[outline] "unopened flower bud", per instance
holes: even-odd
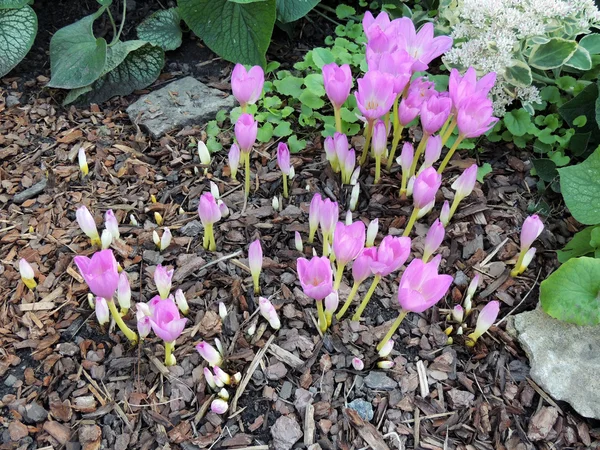
[[[210,366],[219,366],[222,362],[222,357],[220,353],[216,349],[206,342],[203,341],[196,345],[196,349],[203,358],[208,362]]]
[[[295,247],[297,251],[302,253],[304,249],[302,239],[300,234],[297,230],[295,233]]]
[[[81,172],[84,177],[88,175],[89,171],[89,169],[86,156],[85,151],[83,147],[80,147],[78,151],[78,161],[80,169]]]
[[[217,203],[218,206],[221,213],[221,217],[224,218],[228,217],[230,215],[230,211],[228,207],[222,200],[218,200]]]
[[[120,238],[119,225],[113,211],[110,209],[105,212],[105,225],[106,229],[110,232],[114,240],[118,239]]]
[[[217,390],[217,386],[215,382],[213,373],[211,371],[207,366],[203,370],[204,375],[206,382],[213,390]]]
[[[378,218],[375,218],[375,219],[371,221],[367,229],[366,238],[366,247],[370,247],[374,246],[374,244],[378,231],[379,226],[378,225]]]
[[[180,311],[186,316],[189,312],[189,307],[187,301],[183,292],[181,289],[177,289],[175,293],[175,297],[176,303]]]
[[[384,358],[388,356],[392,351],[394,346],[394,341],[390,338],[384,345],[378,353],[379,357]]]
[[[467,290],[467,294],[469,297],[473,297],[479,284],[480,278],[480,277],[479,273],[476,273],[470,283]]]
[[[364,368],[364,363],[360,358],[356,357],[355,356],[352,360],[352,365],[354,369],[358,371],[362,371]]]
[[[224,352],[223,347],[221,341],[217,338],[216,337],[214,341],[217,349],[221,355],[222,357],[224,354]]]
[[[261,315],[268,321],[270,325],[273,329],[278,330],[281,326],[279,317],[276,310],[270,301],[267,298],[261,297],[259,299],[259,307]]]
[[[452,332],[453,330],[453,326],[448,326],[444,331],[445,334],[449,336]]]
[[[157,231],[155,230],[153,230],[153,241],[157,248],[158,247],[160,250],[161,243],[159,235]]]
[[[241,380],[242,376],[240,372],[236,372],[232,377],[231,375],[232,385],[238,385]]]
[[[360,186],[359,184],[355,184],[352,189],[350,199],[350,210],[353,211],[355,210],[358,202],[360,191]]]
[[[227,314],[227,309],[224,303],[223,302],[219,302],[218,307],[219,315],[223,321],[226,317],[228,313]]]
[[[217,395],[222,399],[226,401],[229,400],[230,397],[228,391],[224,388],[222,388],[218,393]]]
[[[474,346],[478,338],[480,337],[492,326],[498,315],[500,305],[498,301],[491,301],[483,308],[479,314],[476,325],[476,328],[473,333],[469,334],[466,342],[467,346],[472,347]]]
[[[280,209],[280,204],[279,200],[277,196],[274,196],[272,200],[272,206],[275,211],[279,211]]]
[[[394,366],[394,362],[392,361],[380,361],[377,363],[377,367],[383,369],[390,369]]]
[[[357,166],[354,170],[351,176],[349,185],[356,185],[358,181],[360,174],[360,166]]]
[[[93,294],[92,293],[88,293],[87,296],[88,301],[88,305],[89,305],[91,309],[95,309],[95,299]]]
[[[158,226],[162,226],[164,220],[160,213],[158,212],[154,212],[154,214],[155,222],[156,222]]]
[[[459,323],[459,324],[463,322],[464,316],[464,310],[461,305],[457,305],[453,308],[452,313],[452,317],[455,322]]]
[[[228,405],[227,401],[220,399],[216,399],[211,402],[211,411],[216,414],[221,415],[225,413],[228,409]]]
[[[102,249],[106,249],[109,248],[112,243],[113,237],[111,233],[106,229],[102,231],[101,240],[101,245]]]
[[[212,368],[216,378],[226,385],[228,385],[231,383],[231,379],[229,375],[218,366],[214,366],[216,367]]]
[[[34,271],[31,265],[23,258],[19,260],[19,270],[22,282],[30,289],[33,290],[37,285],[37,284],[34,278]]]
[[[133,226],[138,226],[138,223],[134,215],[132,214],[130,214],[130,224]]]
[[[199,158],[202,164],[207,166],[211,164],[211,156],[209,151],[206,145],[203,141],[198,141],[198,152]]]
[[[98,321],[101,326],[109,322],[110,316],[109,308],[105,299],[101,297],[96,297],[95,308],[96,315]]]
[[[171,232],[169,228],[164,228],[163,234],[160,241],[160,250],[162,251],[166,250],[169,246],[171,242],[172,238],[172,236]]]
[[[131,306],[131,290],[129,280],[126,272],[121,272],[119,276],[119,280],[117,290],[117,298],[120,308],[126,312]]]
[[[155,195],[153,194],[150,195],[150,200],[153,204],[157,203],[157,200]]]
[[[450,219],[450,206],[448,201],[445,201],[443,205],[441,210],[439,219],[444,227],[447,227],[448,224]]]
[[[289,174],[288,176],[289,180],[292,180],[295,176],[295,170],[293,165],[290,166]]]

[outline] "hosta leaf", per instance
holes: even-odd
[[[53,36],[50,43],[51,79],[47,86],[58,88],[72,89],[87,86],[100,77],[103,72],[106,63],[107,43],[104,38],[95,38],[93,31],[93,23],[104,11],[106,7],[101,7],[97,12],[58,30]]]
[[[127,41],[122,45],[128,45],[131,50],[123,61],[111,71],[107,73],[89,86],[70,92],[64,103],[67,104],[76,101],[80,103],[101,103],[114,96],[127,95],[138,89],[146,87],[157,79],[164,64],[164,52],[161,48],[148,43],[138,46],[139,41]]]
[[[178,0],[179,12],[183,19],[188,25],[205,43],[209,48],[227,60],[244,64],[257,64],[264,67],[266,63],[265,53],[269,45],[276,17],[276,0],[268,0],[246,4],[236,3],[225,0]]]
[[[34,41],[37,30],[37,16],[31,7],[26,6],[18,9],[0,9],[0,77],[6,74],[20,62],[26,55],[29,51]]]
[[[178,49],[182,42],[182,31],[180,26],[181,18],[176,7],[165,10],[160,10],[151,15],[147,18],[136,28],[139,39],[144,40],[160,47],[166,51]]]
[[[291,22],[299,19],[303,17],[317,5],[321,0],[277,0],[276,4],[277,10],[277,19],[282,22],[285,23]]]

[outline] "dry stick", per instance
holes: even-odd
[[[231,404],[231,413],[235,413],[237,407],[237,403],[239,399],[243,393],[254,372],[257,368],[259,364],[275,337],[275,335],[271,335],[269,339],[261,350],[257,353],[250,366],[246,374],[240,383]]]

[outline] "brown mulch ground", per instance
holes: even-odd
[[[204,136],[200,126],[177,131],[155,142],[130,123],[124,111],[130,99],[115,100],[102,107],[62,109],[54,99],[55,92],[41,89],[48,79],[40,75],[37,80],[5,79],[0,104],[0,399],[2,432],[0,449],[55,448],[113,449],[284,448],[273,443],[272,433],[290,432],[296,426],[303,432],[296,448],[348,449],[445,448],[478,449],[597,448],[600,432],[562,403],[557,404],[529,379],[527,361],[504,320],[469,351],[456,336],[452,346],[445,345],[446,311],[461,300],[468,281],[477,270],[484,280],[474,305],[496,298],[502,302],[501,318],[535,307],[538,285],[556,265],[552,250],[562,246],[575,227],[556,212],[547,222],[534,263],[521,279],[508,278],[508,270],[516,258],[520,225],[536,204],[535,180],[529,176],[529,156],[506,147],[491,147],[478,155],[479,162],[489,162],[495,169],[463,204],[448,229],[442,251],[445,270],[457,278],[448,297],[430,312],[409,315],[396,337],[393,370],[377,370],[375,345],[396,315],[395,296],[400,273],[380,284],[360,326],[343,319],[321,337],[315,326],[315,304],[302,294],[296,275],[294,232],[308,236],[308,205],[315,191],[347,205],[349,194],[326,164],[318,137],[311,142],[305,152],[292,158],[296,171],[290,198],[279,212],[273,210],[270,200],[282,190],[273,144],[256,148],[252,171],[259,175],[245,210],[241,183],[230,180],[224,151],[215,156],[208,174],[204,177],[193,143]],[[112,246],[132,282],[134,301],[147,301],[156,293],[151,274],[158,263],[175,268],[174,288],[183,289],[190,304],[189,326],[176,344],[177,367],[164,368],[162,342],[152,337],[139,348],[131,348],[118,331],[101,329],[87,303],[87,290],[72,261],[75,255],[94,252],[75,222],[75,209],[85,203],[99,222],[107,209],[112,208],[120,222],[122,243]],[[223,417],[208,412],[211,399],[201,372],[205,364],[193,348],[198,340],[220,338],[228,352],[226,368],[249,376],[235,410]],[[393,172],[374,187],[372,174],[362,173],[362,195],[354,219],[366,222],[379,216],[380,235],[401,233],[411,208],[397,198],[398,172]],[[278,308],[283,326],[275,335],[260,322],[253,337],[246,332],[258,319],[246,258],[247,243],[260,237],[265,255],[262,288]],[[216,226],[217,252],[205,252],[201,244],[201,229],[196,212],[199,195],[209,188],[209,179],[216,183],[232,214]],[[152,242],[155,210],[161,213],[175,238],[167,251],[158,254]],[[17,262],[22,256],[33,264],[40,285],[32,294],[19,279]],[[475,162],[464,154],[447,176],[437,202],[451,197],[450,182],[459,170]],[[358,398],[370,403],[375,415],[368,423],[346,406]],[[427,227],[438,216],[436,211],[415,227],[413,250],[418,256]],[[91,175],[82,181],[76,161],[78,147],[86,147]],[[365,362],[365,370],[357,373],[349,362],[358,354]],[[4,103],[7,95],[19,96],[22,103],[8,109]],[[218,301],[226,303],[229,313],[223,322],[217,314]],[[341,288],[341,300],[348,294],[348,278]],[[224,83],[218,73],[204,81]],[[227,149],[232,137],[225,132],[223,143]],[[131,213],[140,225],[128,225]],[[35,191],[24,199],[15,195]],[[313,250],[305,243],[305,256]],[[127,322],[136,325],[132,313]]]

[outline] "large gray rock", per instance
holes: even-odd
[[[519,314],[514,319],[514,325],[517,332],[519,341],[530,359],[532,379],[554,398],[568,402],[577,412],[586,417],[600,419],[600,355],[600,327],[595,326],[583,327],[558,321],[539,309]]]
[[[227,95],[221,91],[209,87],[192,77],[186,77],[173,82],[158,90],[152,92],[141,97],[126,109],[131,121],[145,128],[156,138],[171,130],[189,125],[201,124],[214,118],[219,110],[224,109],[228,111],[233,108],[234,102],[233,96]]]

